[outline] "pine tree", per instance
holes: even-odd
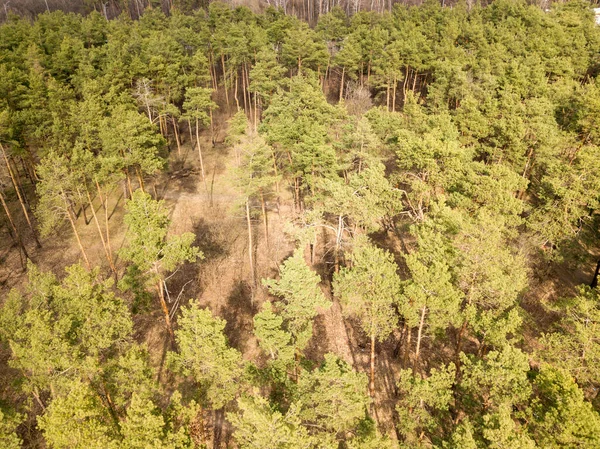
[[[182,107],[186,110],[185,117],[188,121],[188,123],[195,122],[196,145],[198,149],[199,159],[201,166],[201,172],[203,181],[206,188],[205,172],[200,142],[199,131],[200,125],[205,125],[212,124],[212,111],[218,107],[211,99],[212,93],[211,89],[200,87],[195,87],[186,89],[185,96],[185,100]]]
[[[124,220],[129,228],[129,242],[119,253],[124,260],[132,262],[144,275],[148,284],[156,287],[168,331],[171,337],[174,337],[171,322],[171,318],[165,297],[166,285],[164,279],[165,273],[174,270],[185,261],[191,262],[203,257],[201,252],[196,247],[192,246],[195,237],[193,233],[185,233],[166,238],[170,222],[164,202],[153,200],[150,195],[138,189],[126,204],[126,214]]]
[[[331,303],[324,295],[319,285],[321,281],[320,276],[310,269],[304,259],[302,250],[296,249],[293,255],[284,261],[280,268],[280,279],[273,279],[263,280],[263,284],[268,288],[269,293],[282,299],[280,302],[276,302],[274,307],[283,320],[283,328],[291,337],[291,344],[294,349],[295,365],[295,381],[299,379],[298,365],[299,359],[313,334],[313,321],[320,310],[330,307]],[[269,312],[266,308],[264,318],[269,318]],[[281,342],[281,336],[277,339]],[[269,319],[272,323],[273,318]]]
[[[383,341],[388,337],[397,324],[398,320],[394,306],[400,294],[400,280],[397,273],[397,267],[391,254],[376,247],[365,239],[357,239],[353,250],[349,258],[352,265],[348,268],[342,268],[339,273],[335,273],[333,287],[335,294],[342,302],[344,314],[358,319],[363,330],[370,340],[370,377],[369,388],[370,396],[374,398],[375,390],[375,346],[376,340]]]
[[[225,321],[214,317],[209,310],[200,308],[196,302],[192,302],[191,306],[182,308],[182,313],[178,320],[179,327],[175,333],[175,337],[179,348],[179,352],[169,352],[168,359],[172,369],[186,376],[190,376],[200,385],[201,391],[214,409],[220,409],[235,397],[239,389],[239,381],[243,372],[243,365],[241,355],[237,350],[229,347],[223,331],[225,327]]]

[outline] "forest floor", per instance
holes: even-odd
[[[185,264],[167,280],[170,306],[176,322],[178,308],[194,299],[227,321],[226,332],[231,345],[241,351],[245,359],[260,363],[262,359],[253,331],[253,317],[268,297],[259,280],[277,276],[278,266],[294,249],[293,239],[286,233],[287,223],[293,222],[296,217],[290,192],[281,190],[279,201],[272,200],[267,203],[269,222],[269,243],[265,239],[259,204],[254,209],[253,229],[256,284],[254,288],[250,269],[248,236],[241,194],[232,187],[231,170],[235,164],[234,151],[221,144],[212,146],[207,135],[203,135],[202,145],[206,174],[205,184],[201,178],[197,152],[190,147],[189,142],[184,143],[181,156],[172,150],[169,169],[147,182],[146,190],[165,200],[171,214],[171,233],[193,232],[204,257],[200,262]],[[369,342],[356,323],[343,319],[341,304],[334,299],[332,307],[321,312],[315,322],[314,335],[306,354],[310,360],[322,360],[325,353],[334,352],[362,372],[369,372]],[[523,306],[533,318],[525,323],[527,332],[532,336],[551,326],[554,318],[540,304],[546,299],[551,299],[573,292],[576,285],[590,282],[592,267],[572,268],[564,265],[547,265],[542,273],[531,273],[531,287],[524,295]],[[398,377],[401,331],[397,330],[387,341],[377,345],[377,367],[375,409],[376,417],[383,430],[391,436],[396,381]],[[80,260],[80,252],[68,223],[52,238],[42,239],[42,248],[36,248],[23,221],[19,226],[29,238],[27,247],[33,261],[41,269],[63,276],[63,268]],[[159,376],[167,375],[164,368],[166,352],[170,345],[159,304],[153,304],[149,311],[134,315],[136,339],[148,344],[152,362]],[[3,298],[10,289],[22,287],[27,279],[20,266],[17,247],[12,244],[7,232],[0,236],[0,294]],[[77,225],[92,265],[99,265],[108,274],[107,264],[90,212],[87,210],[88,225],[81,213]],[[124,207],[123,191],[118,187],[109,197],[111,241],[115,255],[125,242],[126,230],[123,223]],[[327,241],[332,238],[325,233],[319,237],[321,244],[317,249],[315,269],[321,276],[325,293],[330,294],[331,265],[327,263]],[[382,233],[373,237],[377,242],[394,252],[402,269],[402,247],[398,237],[391,233]],[[214,431],[216,447],[228,441],[231,428]],[[436,351],[429,342],[425,341],[423,359]],[[125,264],[117,260],[118,270],[122,272]],[[0,354],[0,358],[6,359],[9,354]]]

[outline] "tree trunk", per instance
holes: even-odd
[[[413,362],[413,371],[417,372],[416,371],[418,364],[419,357],[420,353],[420,349],[422,337],[422,332],[425,320],[427,309],[426,307],[423,307],[421,311],[421,316],[417,335],[417,339],[415,353],[415,359]]]
[[[345,66],[342,71],[340,86],[339,98],[339,102],[341,102],[343,97],[344,76],[345,74]]]
[[[97,228],[105,254],[111,270],[116,277],[116,269],[106,243],[103,232],[101,229],[99,221],[96,214],[95,210],[89,190],[86,185],[86,191],[88,202],[90,206],[92,212],[93,218]]]
[[[395,75],[394,77],[393,85],[392,98],[392,111],[395,111],[396,109],[396,102],[397,84],[397,79]]]
[[[177,121],[176,121],[175,117],[172,117],[172,123],[177,146],[178,154],[179,157],[181,157],[181,144],[179,136],[178,127]]]
[[[138,168],[140,167],[136,167],[136,173],[141,191],[145,193],[145,187],[142,174],[140,169]]]
[[[198,150],[200,164],[201,166],[201,172],[203,183],[204,183],[205,191],[208,191],[205,177],[205,173],[203,161],[202,153],[199,136],[199,121],[200,120],[196,119],[196,142]]]
[[[105,229],[106,233],[106,241],[110,259],[114,261],[113,257],[110,240],[109,220],[108,205],[108,194],[105,196],[103,195],[99,184],[97,180],[95,181],[99,197],[102,203],[104,210]]]
[[[91,270],[91,266],[88,258],[83,246],[78,232],[76,227],[74,217],[73,219],[72,213],[68,204],[65,199],[65,206],[67,214],[68,219],[74,232],[79,248],[85,263],[88,270]]]
[[[248,197],[246,200],[246,213],[248,236],[248,246],[250,267],[252,287],[254,291],[255,286],[256,288],[255,271],[253,253],[253,246],[252,229],[250,217],[250,200]]]
[[[9,209],[5,201],[4,194],[0,191],[0,201],[2,204],[9,221],[9,223],[12,229],[16,239],[19,246],[19,255],[21,262],[22,267],[24,272],[26,269],[26,265],[21,257],[21,250],[27,260],[29,257],[20,235],[16,226],[13,220]]]
[[[163,280],[160,278],[157,284],[157,289],[162,310],[164,315],[167,328],[171,341],[175,341],[174,334],[170,317],[169,311],[164,296],[163,284]]]
[[[226,99],[227,108],[229,111],[229,109],[230,103],[229,105],[228,91],[226,83],[227,82],[226,78],[226,74],[225,63],[224,54],[221,54],[221,58],[223,73],[223,80],[224,88]]]
[[[24,199],[21,194],[19,184],[15,178],[15,175],[12,168],[5,151],[4,147],[0,142],[0,149],[2,153],[8,172],[17,195],[22,209],[29,227],[32,233],[36,243],[37,247],[40,248],[41,246],[29,215]]]
[[[343,216],[339,214],[338,219],[338,227],[336,235],[336,241],[334,255],[334,268],[336,273],[340,272],[339,271],[340,263],[340,254],[339,256],[340,251],[341,239],[343,231]]]
[[[375,342],[376,342],[374,334],[371,334],[370,341],[371,341],[370,350],[370,373],[369,390],[369,394],[372,399],[374,398],[375,390]],[[372,405],[373,408],[373,402]]]
[[[269,246],[269,241],[268,224],[268,220],[265,201],[264,198],[264,194],[262,190],[260,191],[261,205],[261,206],[263,218],[264,229],[265,239],[267,245],[267,249]]]

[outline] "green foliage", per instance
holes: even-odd
[[[298,405],[292,405],[285,414],[272,408],[266,399],[259,396],[243,398],[238,399],[239,415],[229,414],[228,418],[235,428],[234,437],[241,448],[256,449],[267,447],[271,447],[275,449],[294,449],[299,447],[310,448],[318,447],[317,440],[309,435],[307,429],[302,426],[299,416],[299,409]]]
[[[153,271],[158,275],[162,270],[171,271],[184,261],[194,261],[203,255],[196,247],[191,246],[196,236],[192,233],[187,233],[167,238],[168,228],[170,224],[168,213],[163,201],[153,200],[150,195],[138,189],[126,204],[126,214],[124,220],[129,229],[130,238],[128,244],[119,253],[124,260],[130,261],[143,272]]]
[[[360,421],[366,418],[366,411],[370,403],[370,399],[367,394],[367,378],[365,374],[355,372],[348,364],[333,354],[325,354],[325,361],[321,367],[301,376],[299,381],[297,394],[298,400],[302,405],[299,415],[302,420],[334,434],[342,434],[350,432],[358,426]]]
[[[313,334],[313,321],[319,310],[330,307],[331,303],[324,295],[319,284],[321,280],[320,276],[310,269],[304,259],[303,250],[296,249],[293,255],[284,261],[280,268],[280,279],[273,279],[263,280],[263,284],[268,288],[270,293],[283,299],[275,305],[283,320],[286,331],[292,336],[292,343],[296,352],[303,351]],[[281,341],[281,334],[278,340]]]
[[[223,332],[226,322],[220,318],[215,318],[209,310],[200,308],[196,302],[192,302],[191,306],[182,308],[181,315],[178,320],[179,326],[175,333],[179,351],[168,353],[169,363],[174,370],[186,376],[190,376],[200,385],[201,391],[214,409],[221,408],[234,398],[239,389],[239,381],[243,372],[243,365],[241,355],[237,350],[229,347],[225,336]]]
[[[586,388],[594,390],[600,381],[599,375],[600,359],[600,346],[597,338],[600,324],[600,304],[597,290],[584,286],[580,286],[578,295],[561,301],[550,308],[561,313],[562,319],[558,324],[558,328],[556,332],[546,334],[540,339],[543,345],[540,355],[555,368],[566,370],[576,379],[578,383]]]
[[[22,442],[15,431],[21,419],[20,415],[12,414],[14,415],[8,414],[0,410],[0,443],[4,449],[18,449],[22,447]]]
[[[444,419],[448,413],[449,407],[453,399],[452,388],[455,380],[456,368],[451,362],[448,366],[442,366],[440,370],[432,369],[428,377],[422,378],[415,374],[410,370],[402,370],[399,377],[398,388],[402,399],[397,403],[396,408],[399,418],[398,430],[407,444],[415,446],[428,444],[422,440],[425,431],[438,437],[443,433]]]
[[[593,409],[590,403],[586,402],[582,391],[568,374],[560,369],[556,369],[549,366],[543,366],[540,372],[534,379],[534,387],[536,395],[533,405],[531,426],[533,434],[540,447],[576,447],[589,448],[596,447],[600,439],[600,417],[597,411]]]
[[[39,420],[39,425],[44,433],[44,437],[53,448],[60,449],[65,449],[69,448],[80,449],[88,448],[95,449],[117,447],[115,439],[118,434],[118,429],[100,402],[87,385],[77,381],[71,385],[70,390],[66,396],[54,399],[44,414]]]
[[[397,324],[398,319],[394,307],[400,293],[400,280],[397,273],[397,268],[392,255],[388,252],[376,247],[365,239],[356,239],[353,251],[350,256],[351,268],[344,267],[334,277],[334,290],[344,306],[344,314],[357,317],[363,330],[368,336],[377,338],[380,342],[385,340]]]
[[[9,306],[2,309],[3,339],[8,340],[11,350],[11,365],[21,371],[26,379],[23,387],[28,391],[34,391],[51,389],[56,393],[69,387],[71,380],[82,376],[92,379],[101,373],[104,360],[118,355],[131,338],[132,324],[126,304],[110,290],[112,282],[99,279],[99,270],[88,272],[78,264],[67,268],[67,275],[60,283],[52,274],[40,272],[33,264],[29,268],[29,284],[26,295],[12,294],[9,301]]]

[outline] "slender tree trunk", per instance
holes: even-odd
[[[190,144],[193,150],[194,142],[192,130],[191,122],[188,118],[187,122],[188,124],[188,128],[190,139]]]
[[[422,332],[425,320],[427,309],[426,307],[422,307],[420,321],[417,336],[416,348],[415,353],[415,359],[413,362],[413,371],[417,372],[416,371],[418,364],[419,357],[420,353],[420,349],[422,337]]]
[[[225,63],[224,54],[221,54],[221,58],[223,73],[223,80],[225,93],[226,99],[227,108],[229,111],[229,105],[230,107],[229,101],[226,76]]]
[[[241,68],[242,74],[242,90],[244,107],[244,111],[248,110],[247,98],[246,93],[247,89],[246,88],[246,81],[245,76],[244,65],[242,65],[242,70]]]
[[[26,220],[35,240],[37,247],[40,249],[41,245],[38,239],[37,234],[30,218],[23,196],[21,195],[19,183],[17,181],[11,165],[3,145],[0,142],[0,149],[2,153],[8,172],[17,195]]]
[[[341,78],[339,96],[339,102],[341,102],[343,97],[344,78],[345,72],[345,67],[343,67]]]
[[[387,80],[386,93],[386,107],[389,112],[390,110],[390,91],[391,91],[390,87],[390,83],[389,76]]]
[[[108,201],[108,194],[105,196],[103,195],[99,184],[97,180],[95,181],[96,185],[98,194],[103,206],[104,210],[105,229],[106,235],[106,241],[110,259],[114,260],[111,247],[110,236],[109,224]]]
[[[200,120],[196,119],[196,142],[198,150],[200,164],[201,168],[201,172],[203,183],[204,183],[205,191],[208,191],[206,182],[204,166],[203,161],[202,153],[199,136],[199,121]]]
[[[415,70],[413,79],[412,92],[414,93],[416,88],[416,84],[418,79],[418,71]]]
[[[340,266],[340,249],[341,241],[343,230],[343,216],[339,214],[338,219],[338,226],[336,236],[336,241],[334,255],[335,261],[334,259],[334,264],[335,272],[338,273]]]
[[[88,202],[90,206],[92,212],[93,218],[97,228],[106,257],[112,272],[116,275],[116,269],[105,240],[103,231],[102,231],[92,200],[89,190],[86,185],[86,191]]]
[[[235,79],[234,98],[236,102],[237,109],[238,111],[240,110],[240,106],[238,96],[238,81],[239,77],[236,72]]]
[[[78,232],[76,226],[75,221],[70,208],[67,202],[65,201],[66,210],[68,219],[74,232],[79,248],[85,263],[88,270],[91,270],[91,266],[88,258],[83,246]]]
[[[246,197],[246,214],[248,234],[248,246],[250,267],[252,287],[254,291],[255,286],[256,288],[255,272],[253,252],[253,246],[252,229],[250,215],[250,199]]]
[[[406,367],[408,363],[409,359],[411,342],[412,338],[412,328],[409,326],[407,330],[407,334],[406,343],[403,360],[403,366]]]
[[[375,393],[375,345],[376,343],[375,334],[371,334],[370,339],[370,370],[369,391],[369,395],[373,400]]]
[[[167,328],[171,341],[175,341],[173,329],[167,304],[166,303],[164,295],[163,282],[162,278],[160,278],[157,284],[157,289],[162,310],[165,317],[165,321]]]
[[[263,217],[264,231],[266,244],[268,249],[269,245],[269,241],[268,224],[268,220],[266,207],[263,190],[260,191],[261,205],[262,213]]]
[[[406,87],[408,82],[409,76],[409,72],[410,70],[408,65],[407,64],[405,71],[405,77],[403,85],[403,108],[406,103],[406,96],[407,92]]]
[[[179,157],[181,157],[181,144],[179,136],[178,128],[178,124],[176,118],[172,116],[172,123],[177,146],[178,154]]]
[[[393,83],[392,100],[392,111],[395,111],[396,109],[396,101],[397,83],[398,85],[396,75],[394,75]]]
[[[140,167],[136,167],[136,173],[138,180],[140,189],[145,193],[145,187],[143,177],[140,169],[138,168]]]
[[[5,201],[4,195],[0,190],[0,200],[7,216],[10,225],[12,229],[16,239],[19,246],[19,255],[21,262],[22,267],[25,272],[26,267],[25,263],[21,257],[21,251],[22,251],[26,259],[30,258],[16,226],[13,220],[9,209]]]

